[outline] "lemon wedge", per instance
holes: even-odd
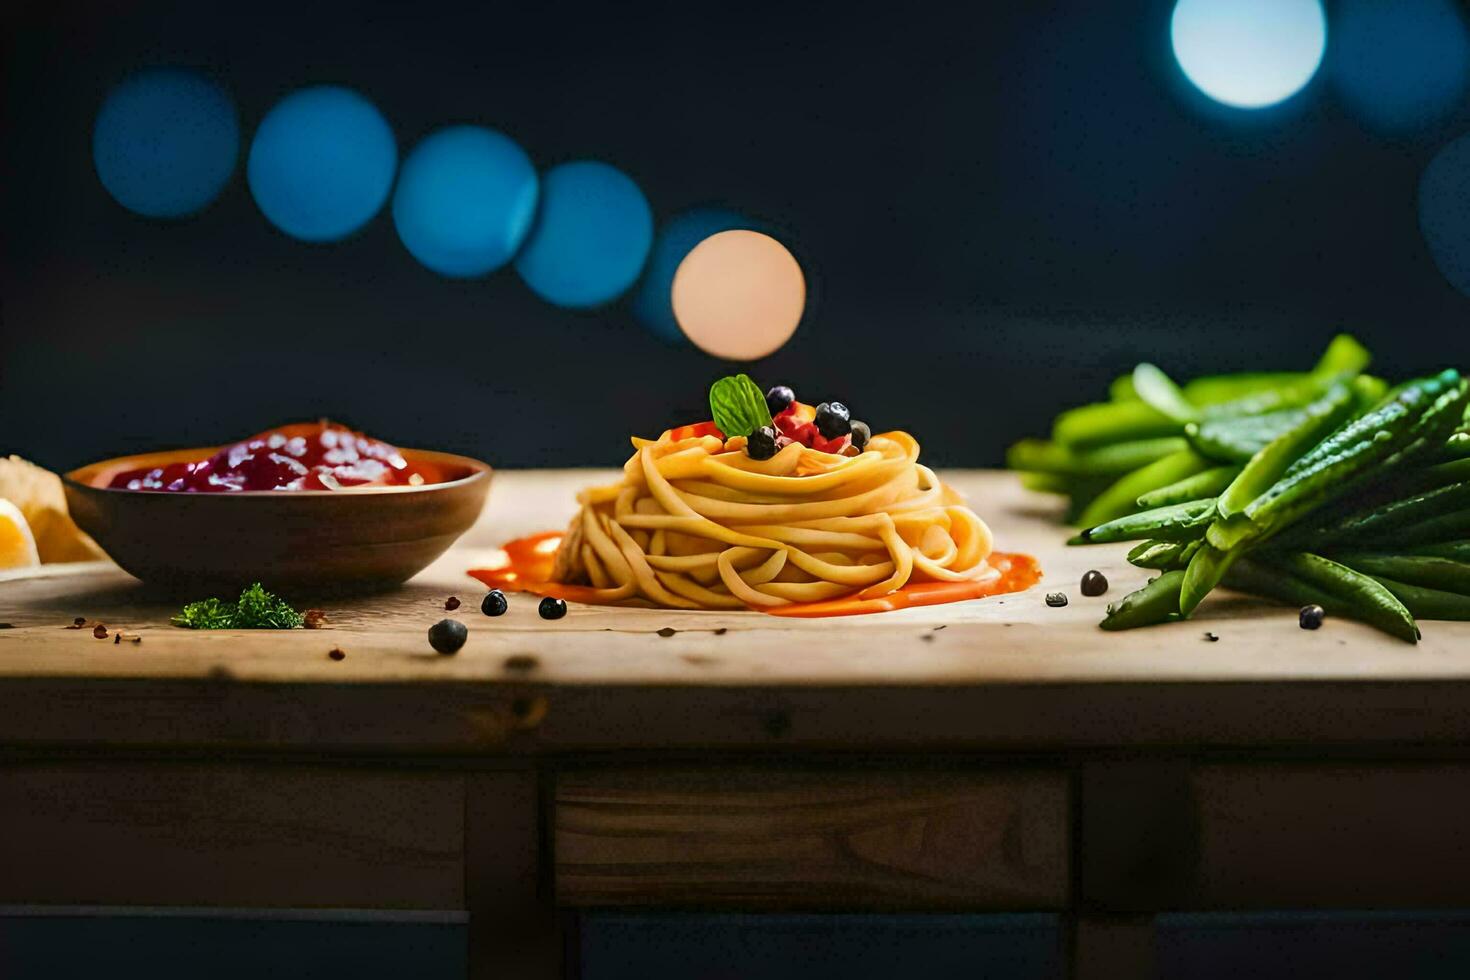
[[[9,500],[0,497],[0,570],[20,568],[39,565],[40,561],[37,546],[28,523],[19,508]]]

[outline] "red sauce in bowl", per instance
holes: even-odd
[[[435,481],[409,463],[394,446],[326,421],[288,425],[262,433],[221,449],[206,459],[142,468],[117,474],[107,488],[169,492],[209,492],[327,490],[367,486],[415,485]]]

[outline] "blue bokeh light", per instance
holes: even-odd
[[[552,167],[542,178],[539,210],[532,229],[514,264],[519,275],[536,294],[558,307],[594,308],[617,298],[634,284],[647,258],[653,237],[653,219],[647,200],[634,181],[618,169],[596,161],[576,161]]]
[[[1421,177],[1419,189],[1419,218],[1421,230],[1436,265],[1448,281],[1463,293],[1470,296],[1470,133],[1449,143],[1430,161]]]
[[[1401,132],[1433,122],[1462,101],[1470,73],[1470,36],[1458,5],[1450,0],[1340,0],[1333,10],[1333,49],[1330,55],[1333,77],[1344,99],[1365,124],[1383,133]]]
[[[762,230],[758,224],[729,209],[710,207],[701,207],[688,210],[668,220],[659,230],[651,251],[644,274],[634,295],[632,306],[634,314],[647,328],[661,339],[672,344],[688,344],[687,338],[676,321],[671,300],[673,278],[680,264],[694,247],[714,234],[735,229]]]
[[[100,180],[109,194],[127,209],[152,218],[177,218],[193,214],[211,203],[223,189],[234,170],[239,151],[240,134],[236,109],[229,95],[221,86],[191,70],[163,68],[143,70],[125,79],[108,94],[99,111],[93,131],[93,160]]]
[[[1175,57],[1187,78],[1211,99],[1236,108],[1256,109],[1279,103],[1298,92],[1316,74],[1326,47],[1326,22],[1320,0],[1178,0],[1171,19],[1171,40]]]
[[[424,265],[442,275],[459,278],[478,277],[504,265],[521,249],[536,213],[539,184],[535,168],[521,147],[505,135],[481,126],[460,125],[439,130],[422,140],[403,162],[391,209],[397,231],[406,248]]]
[[[315,242],[338,241],[365,225],[386,203],[397,165],[397,145],[390,127],[374,104],[353,90],[337,86],[316,86],[292,93],[270,109],[254,135],[247,163],[247,180],[258,207],[272,224],[294,238]]]

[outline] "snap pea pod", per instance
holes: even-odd
[[[1039,440],[1023,440],[1010,447],[1007,456],[1007,464],[1011,469],[1049,473],[1067,476],[1120,476],[1172,453],[1188,448],[1188,443],[1183,438],[1170,437],[1118,443],[1076,454],[1060,444]]]
[[[1152,407],[1163,415],[1181,424],[1195,420],[1200,413],[1187,399],[1177,384],[1155,365],[1145,362],[1137,365],[1132,376],[1133,388],[1140,400]]]
[[[1223,551],[1206,543],[1198,549],[1190,559],[1181,588],[1180,599],[1180,612],[1183,617],[1189,617],[1202,600],[1218,585],[1235,561],[1242,556],[1244,549],[1240,548]]]
[[[1218,508],[1221,516],[1226,518],[1244,511],[1247,506],[1275,483],[1292,463],[1346,421],[1355,408],[1356,401],[1353,389],[1346,385],[1336,385],[1321,398],[1305,408],[1299,422],[1264,446],[1251,458],[1240,474],[1219,497]]]
[[[1052,436],[1056,442],[1077,451],[1114,443],[1179,435],[1182,425],[1140,400],[1084,405],[1061,413],[1054,422]]]
[[[1456,540],[1452,541],[1443,541],[1433,544],[1417,546],[1406,549],[1408,554],[1442,557],[1461,562],[1470,562],[1470,540]]]
[[[1153,569],[1162,571],[1179,570],[1186,568],[1190,560],[1202,544],[1201,540],[1187,541],[1172,541],[1148,540],[1134,547],[1127,556],[1127,561],[1137,567]]]
[[[1470,533],[1470,509],[1443,515],[1390,532],[1388,536],[1391,540],[1384,542],[1396,549],[1407,546],[1427,545],[1464,537]]]
[[[1202,537],[1214,514],[1215,499],[1209,498],[1136,513],[1084,530],[1071,543],[1103,543],[1150,539],[1186,541]]]
[[[1183,571],[1166,572],[1143,587],[1129,594],[1119,601],[1108,606],[1107,614],[1100,625],[1103,630],[1116,631],[1174,621],[1181,618],[1178,611],[1179,591],[1184,575]]]
[[[1120,402],[1138,401],[1138,395],[1133,385],[1131,372],[1116,378],[1109,384],[1109,397],[1111,401]]]
[[[1470,432],[1458,431],[1448,437],[1442,450],[1442,458],[1454,460],[1470,458]]]
[[[1257,537],[1268,536],[1302,515],[1348,491],[1352,481],[1432,431],[1452,415],[1457,418],[1463,412],[1466,389],[1457,372],[1449,370],[1434,377],[1410,383],[1379,407],[1343,426],[1290,466],[1282,478],[1245,508],[1244,515],[1259,528]]]
[[[1154,490],[1140,496],[1137,501],[1138,508],[1149,509],[1215,496],[1229,485],[1240,471],[1238,466],[1221,466],[1212,468]]]
[[[1333,552],[1333,559],[1359,572],[1377,578],[1386,578],[1412,585],[1470,597],[1470,564],[1443,557],[1363,552]]]
[[[1380,537],[1389,532],[1461,510],[1470,509],[1470,482],[1441,487],[1387,502],[1348,517],[1332,527],[1323,529],[1321,536],[1325,541],[1334,542]]]
[[[1078,522],[1085,526],[1094,526],[1138,511],[1138,498],[1143,494],[1201,472],[1209,467],[1209,461],[1192,450],[1185,449],[1164,457],[1123,476],[1097,496],[1082,512]]]
[[[1307,552],[1271,555],[1270,562],[1290,574],[1338,598],[1347,614],[1407,642],[1416,643],[1420,636],[1412,615],[1390,591],[1371,578],[1335,561]]]
[[[1375,580],[1390,592],[1415,616],[1423,619],[1461,621],[1470,620],[1470,596],[1400,582],[1375,575]]]

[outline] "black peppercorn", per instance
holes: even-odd
[[[487,616],[497,617],[504,614],[508,608],[508,601],[502,590],[494,589],[487,593],[482,601],[481,610]]]
[[[552,597],[544,597],[538,605],[538,612],[542,619],[556,620],[565,616],[567,612],[567,606],[564,600]]]
[[[440,621],[430,628],[428,632],[429,641],[433,649],[442,654],[454,654],[463,646],[467,638],[467,628],[461,623],[455,620],[446,618]]]
[[[1068,603],[1068,598],[1065,593],[1059,592],[1051,592],[1046,595],[1045,600],[1046,604],[1051,607],[1065,607]]]
[[[1089,570],[1081,577],[1080,590],[1083,595],[1089,597],[1101,596],[1107,592],[1109,584],[1105,576],[1097,570]]]
[[[1325,618],[1325,610],[1320,605],[1312,604],[1301,608],[1299,615],[1299,624],[1302,629],[1315,630],[1321,626]]]

